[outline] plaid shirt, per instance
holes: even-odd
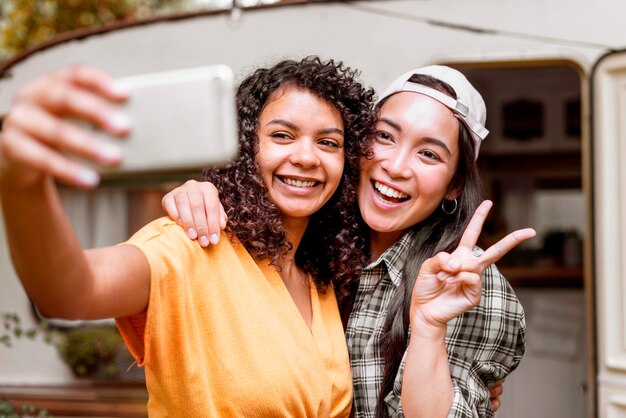
[[[494,382],[503,378],[516,368],[525,350],[525,319],[523,309],[512,288],[493,265],[483,272],[482,283],[483,287],[481,300],[478,306],[449,322],[447,328],[446,343],[454,392],[454,399],[448,417],[492,417],[488,387]],[[374,262],[366,267],[361,278],[353,309],[348,322],[346,336],[350,355],[355,397],[353,407],[356,418],[373,418],[383,376],[384,360],[380,350],[380,342],[390,302],[401,280],[401,273],[413,233],[408,232]],[[402,417],[401,400],[401,386],[406,357],[406,351],[395,380],[393,390],[384,399],[391,417]]]

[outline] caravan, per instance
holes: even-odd
[[[287,2],[249,9],[238,15],[228,10],[169,16],[61,36],[18,56],[0,68],[0,117],[5,113],[17,89],[37,75],[71,63],[95,64],[118,77],[224,63],[240,74],[283,57],[314,55],[336,58],[362,70],[362,80],[380,89],[395,75],[407,69],[430,63],[450,64],[464,72],[484,95],[488,106],[488,128],[492,131],[482,148],[480,162],[485,188],[498,207],[484,238],[496,237],[499,232],[531,224],[542,236],[532,245],[499,263],[526,307],[528,328],[527,353],[519,369],[506,382],[500,417],[603,417],[626,416],[626,287],[626,274],[622,256],[626,251],[626,176],[619,161],[625,160],[626,59],[619,50],[626,45],[626,36],[618,30],[626,13],[626,4],[605,0],[593,5],[580,1],[436,1]],[[148,184],[131,177],[113,179],[92,195],[66,190],[66,203],[85,242],[95,246],[121,240],[146,220],[160,215],[157,201],[164,188],[193,174],[183,171],[155,175]],[[129,404],[145,402],[141,390],[124,391],[111,384],[86,384],[74,378],[52,348],[40,342],[16,341],[14,349],[0,349],[0,392],[9,397],[44,402],[62,398],[69,404],[85,394],[85,386],[96,398],[126,399]],[[17,312],[24,320],[33,321],[31,306],[13,272],[5,241],[0,241],[0,311]]]

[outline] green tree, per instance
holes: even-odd
[[[55,35],[60,33],[77,29],[103,25],[120,20],[132,20],[149,16],[156,13],[171,10],[177,10],[185,6],[186,0],[2,0],[0,7],[0,18],[2,22],[0,29],[0,49],[6,58],[31,46],[46,40]]]

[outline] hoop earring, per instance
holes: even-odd
[[[445,214],[450,215],[454,214],[458,208],[458,202],[456,198],[452,200],[443,200],[441,204],[441,209]],[[453,208],[451,209],[447,209],[446,204],[448,202],[452,202],[453,206]]]

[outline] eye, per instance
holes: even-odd
[[[285,132],[275,132],[270,135],[271,137],[280,141],[288,141],[292,139],[292,137],[289,133]]]
[[[324,147],[333,148],[341,148],[342,144],[338,141],[334,139],[329,138],[325,138],[318,141],[318,143]]]
[[[434,152],[430,150],[423,150],[419,151],[419,154],[427,158],[428,159],[436,161],[441,161],[441,158]]]
[[[387,132],[385,131],[376,131],[375,134],[376,139],[381,141],[382,142],[393,142],[394,140],[393,136]]]

